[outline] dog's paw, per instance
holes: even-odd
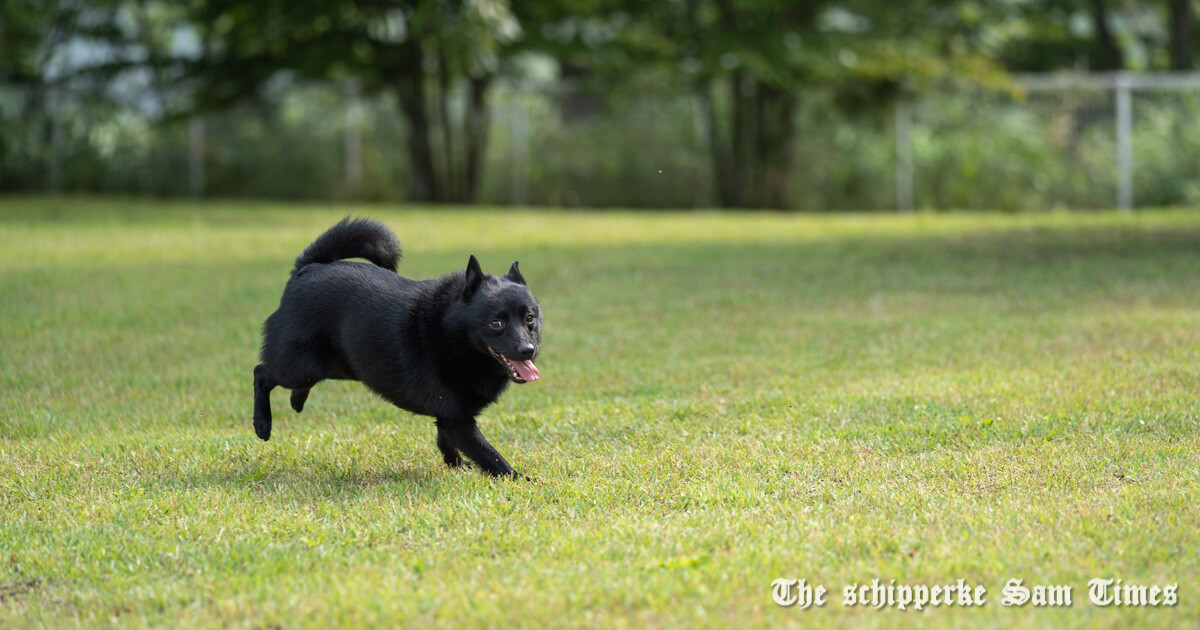
[[[309,394],[310,390],[306,389],[295,389],[291,391],[290,399],[290,403],[295,412],[302,412],[304,406]]]
[[[501,472],[499,471],[489,473],[492,478],[500,480],[516,482],[536,482],[533,478],[513,470],[509,470]]]

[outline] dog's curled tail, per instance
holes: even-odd
[[[295,260],[293,275],[306,266],[312,264],[325,264],[348,258],[364,258],[377,266],[396,272],[401,255],[401,246],[394,233],[386,226],[380,222],[364,218],[352,218],[348,216],[315,239]]]

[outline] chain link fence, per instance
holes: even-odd
[[[824,92],[805,93],[796,114],[797,142],[790,187],[792,206],[804,210],[980,209],[1029,210],[1200,204],[1200,74],[1112,75],[1024,76],[1011,94],[964,88],[942,90],[894,104],[849,108]],[[0,193],[97,193],[166,196],[395,201],[407,198],[406,128],[393,97],[363,94],[346,84],[293,86],[253,105],[191,118],[159,120],[137,110],[62,91],[0,85]],[[689,93],[666,91],[592,93],[501,85],[492,91],[489,135],[479,202],[521,205],[707,208],[715,204],[712,160],[698,105]]]

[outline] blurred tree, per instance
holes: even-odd
[[[0,4],[0,80],[9,83],[21,84],[40,83],[47,55],[53,48],[50,42],[59,37],[63,31],[56,23],[57,13],[41,3],[30,1],[13,1]]]
[[[1195,52],[1193,42],[1194,28],[1194,0],[1023,0],[1019,2],[986,3],[987,24],[981,30],[990,43],[987,53],[1012,72],[1041,72],[1061,70],[1104,71],[1162,69],[1187,70],[1193,67]]]
[[[55,13],[39,3],[14,1],[0,4],[0,83],[25,87],[24,98],[20,100],[15,122],[0,118],[0,190],[21,186],[12,174],[23,172],[21,162],[30,162],[30,156],[23,155],[16,138],[19,130],[27,134],[39,126],[48,143],[50,132],[49,121],[36,119],[36,115],[45,109],[45,96],[43,70],[48,52],[53,48],[46,43],[63,30],[55,25]]]
[[[994,82],[1002,73],[972,49],[961,12],[951,3],[924,0],[896,3],[886,0],[680,0],[672,3],[637,0],[552,0],[515,7],[530,36],[522,44],[549,52],[574,74],[588,73],[618,81],[649,74],[679,81],[691,89],[700,105],[708,137],[719,204],[728,207],[790,207],[789,179],[799,131],[794,123],[797,106],[810,91],[833,90],[847,107],[888,105],[907,88],[933,78],[951,74]]]
[[[0,87],[17,86],[15,115],[7,119],[0,118],[0,190],[28,187],[39,181],[53,189],[61,186],[61,174],[57,160],[60,141],[54,113],[61,101],[53,89],[64,80],[65,74],[60,57],[67,44],[85,28],[108,35],[113,31],[111,9],[103,4],[93,7],[84,2],[58,1],[12,0],[0,3]]]
[[[124,90],[142,110],[185,113],[194,107],[215,108],[269,94],[303,78],[352,82],[368,92],[392,91],[407,125],[408,195],[412,200],[472,202],[478,196],[488,125],[488,91],[496,77],[519,66],[517,53],[534,52],[556,59],[563,79],[589,82],[600,95],[608,85],[653,83],[692,91],[708,136],[715,187],[720,205],[742,207],[789,207],[789,176],[804,130],[795,124],[796,114],[813,94],[834,94],[839,108],[883,110],[908,93],[947,79],[1002,84],[1004,71],[1093,70],[1193,67],[1194,0],[603,0],[543,0],[510,4],[508,0],[256,0],[10,0],[0,3],[0,82],[30,85],[25,111],[42,111],[44,86],[54,83],[117,101],[132,75],[140,90]],[[584,114],[600,100],[564,101],[564,113]],[[157,99],[143,97],[147,86]]]
[[[473,203],[479,190],[483,152],[486,145],[488,88],[501,67],[501,49],[519,36],[520,28],[504,0],[456,0],[440,2],[369,0],[330,2],[320,0],[195,0],[187,4],[186,20],[199,31],[200,53],[187,64],[186,81],[195,87],[198,104],[215,108],[254,95],[267,84],[297,77],[356,81],[367,91],[394,90],[409,130],[407,150],[410,161],[409,198],[418,201]],[[449,106],[460,79],[466,94],[466,111],[457,116]]]

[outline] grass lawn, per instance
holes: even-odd
[[[1197,627],[1200,615],[1200,212],[910,216],[568,212],[10,198],[0,206],[0,627],[144,626],[215,627],[775,627],[780,626]],[[546,315],[540,382],[511,389],[481,417],[485,435],[530,482],[500,482],[443,467],[431,420],[392,408],[355,383],[325,382],[298,416],[277,392],[273,439],[261,443],[251,430],[251,379],[261,322],[275,307],[295,255],[322,230],[350,212],[380,218],[398,231],[406,249],[400,272],[422,279],[463,267],[472,252],[495,274],[517,258]],[[898,586],[965,584],[987,588],[982,607],[926,606],[922,611],[845,605],[842,589],[876,580]],[[1093,578],[1176,589],[1174,607],[1098,606],[1088,600]],[[1002,606],[1003,588],[1014,577],[1024,585],[1071,586],[1070,607]],[[779,607],[771,599],[775,578],[802,578],[829,589],[823,608]]]

